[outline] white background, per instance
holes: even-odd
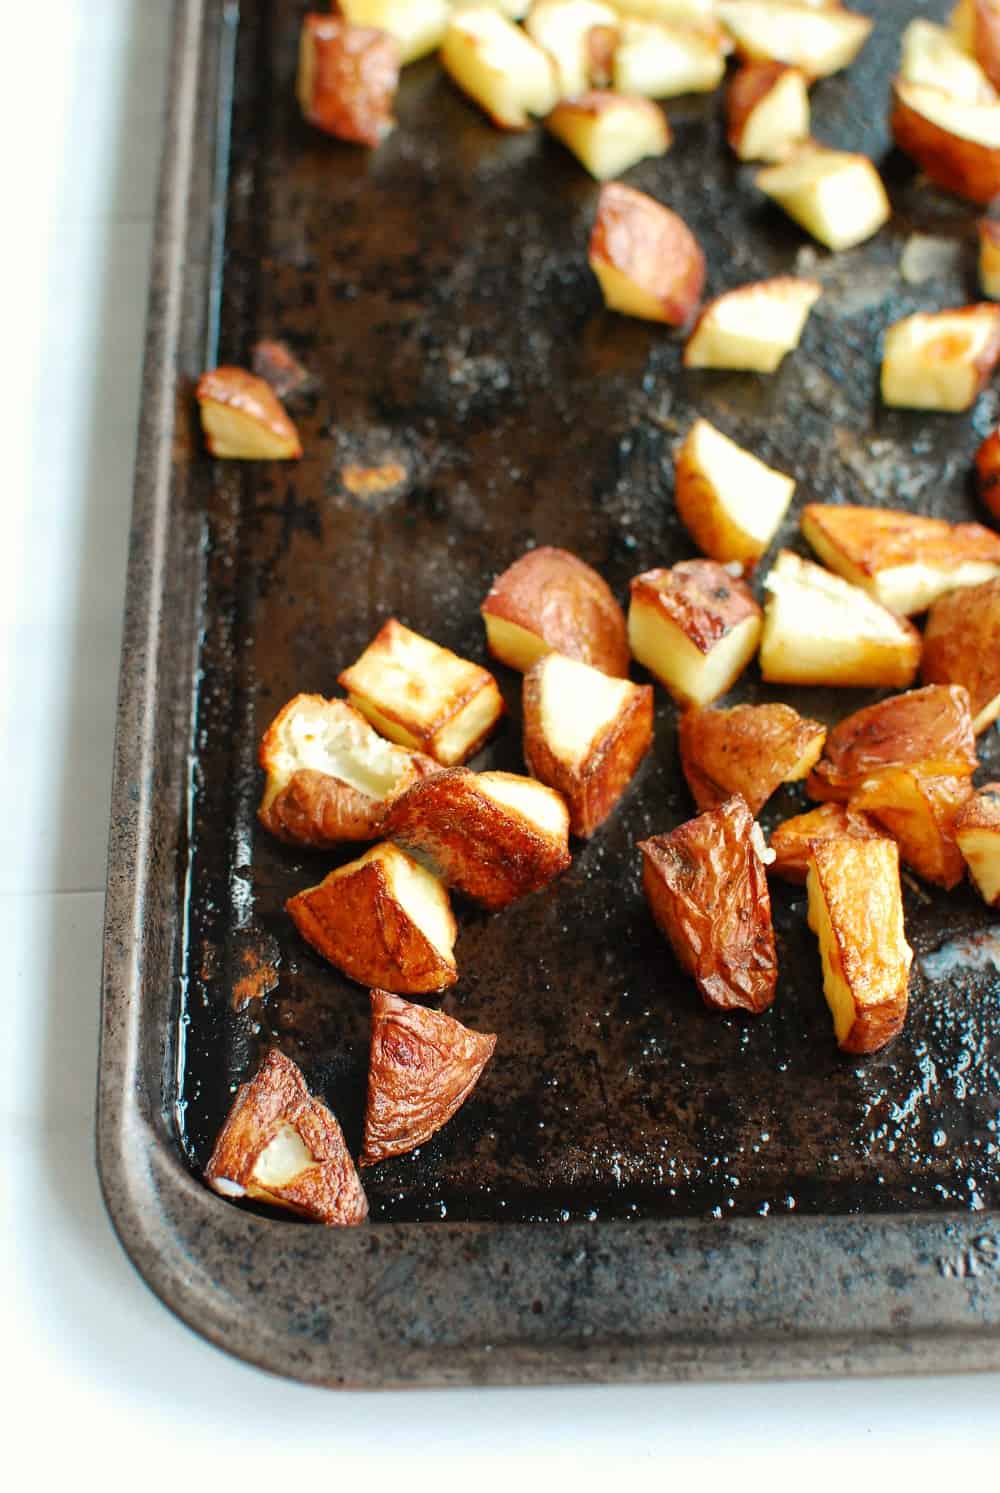
[[[0,699],[3,709],[3,806],[0,815],[0,938],[5,974],[0,1110],[5,1159],[0,1206],[0,1421],[6,1420],[4,1471],[16,1479],[15,1447],[30,1448],[33,1487],[42,1468],[106,1487],[200,1489],[214,1473],[239,1484],[321,1477],[337,1486],[355,1469],[381,1487],[500,1481],[518,1464],[542,1478],[556,1459],[578,1487],[605,1484],[609,1473],[694,1473],[702,1484],[832,1486],[853,1473],[864,1489],[886,1476],[898,1487],[962,1486],[978,1470],[982,1489],[1000,1488],[1000,1376],[793,1385],[603,1388],[339,1396],[273,1380],[214,1351],[172,1318],[137,1278],[109,1229],[96,1184],[92,1141],[102,909],[112,736],[147,275],[170,13],[169,0],[5,0],[0,108],[4,192],[0,246],[2,498]]]

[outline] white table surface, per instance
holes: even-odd
[[[6,208],[0,262],[6,356],[2,360],[5,468],[0,600],[5,801],[0,821],[0,947],[6,952],[6,1027],[0,1062],[0,1119],[7,1142],[0,1251],[5,1289],[0,1310],[7,1467],[12,1443],[31,1448],[32,1467],[75,1475],[99,1470],[105,1489],[205,1486],[212,1472],[239,1481],[328,1474],[339,1487],[353,1469],[418,1487],[467,1477],[490,1483],[518,1464],[543,1470],[556,1458],[586,1487],[612,1472],[692,1471],[703,1482],[834,1483],[858,1467],[916,1488],[982,1471],[982,1489],[1000,1486],[1000,1375],[811,1384],[568,1388],[339,1396],[271,1379],[207,1346],[160,1305],[135,1274],[109,1228],[96,1182],[92,1139],[103,891],[120,629],[152,217],[170,13],[169,0],[47,0],[43,6],[5,6],[5,81],[0,93]]]

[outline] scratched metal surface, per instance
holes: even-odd
[[[236,1086],[272,1041],[298,1061],[358,1144],[367,1061],[367,998],[300,943],[281,907],[339,859],[282,848],[255,826],[257,740],[274,712],[295,691],[334,692],[336,676],[390,614],[471,658],[485,659],[478,605],[495,573],[534,542],[565,545],[599,568],[623,600],[632,574],[694,553],[672,507],[671,445],[699,413],[799,481],[795,505],[778,539],[797,548],[797,510],[810,498],[891,504],[956,519],[979,517],[968,481],[970,455],[999,412],[991,390],[968,418],[884,411],[876,400],[878,337],[900,314],[974,298],[974,213],[916,183],[907,162],[887,151],[883,104],[903,19],[944,5],[868,4],[877,29],[857,66],[814,89],[814,132],[827,142],[868,151],[882,165],[896,216],[875,241],[834,259],[763,202],[724,146],[719,96],[671,103],[674,149],[626,178],[679,210],[706,248],[710,290],[805,267],[825,285],[800,347],[777,377],[682,373],[676,335],[605,313],[585,253],[598,187],[543,133],[502,136],[454,91],[432,61],[406,71],[395,134],[374,155],[335,144],[300,123],[292,95],[300,5],[244,0],[237,55],[220,359],[245,363],[258,335],[285,336],[315,376],[314,390],[292,404],[307,455],[294,467],[205,464],[208,542],[194,760],[188,933],[176,1115],[185,1156],[199,1170]],[[374,1220],[536,1220],[975,1209],[1000,1205],[1000,975],[979,948],[924,962],[939,947],[990,925],[971,892],[906,891],[907,929],[917,952],[907,1029],[888,1050],[862,1061],[836,1053],[802,892],[778,885],[773,896],[782,977],[775,1007],[756,1021],[707,1014],[653,927],[642,900],[635,841],[693,813],[677,764],[673,708],[658,690],[655,748],[621,808],[556,885],[495,917],[460,906],[459,983],[440,1004],[471,1026],[500,1034],[495,1059],[459,1116],[419,1152],[365,1172]],[[899,255],[911,231],[945,235],[956,247],[949,271],[919,288],[900,280]],[[832,722],[864,701],[862,694],[764,689],[751,670],[733,698],[779,698]],[[521,768],[517,676],[498,670],[511,717],[475,767]],[[400,461],[407,478],[377,501],[352,497],[341,477],[345,464]],[[766,828],[803,803],[788,789],[762,814]],[[984,775],[1000,776],[997,733],[982,740]]]

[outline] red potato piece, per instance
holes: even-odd
[[[628,630],[633,656],[664,684],[677,703],[705,705],[726,692],[747,666],[757,649],[762,627],[762,612],[746,583],[712,560],[685,561],[669,569],[654,569],[632,579]]]
[[[955,838],[955,816],[973,792],[969,776],[930,775],[904,768],[887,768],[864,781],[850,800],[851,807],[866,813],[896,841],[902,862],[927,881],[951,889],[964,877],[964,863]]]
[[[705,259],[699,244],[681,218],[656,200],[618,182],[608,182],[601,190],[589,251],[590,267],[598,278],[608,309],[639,318],[683,327],[691,317],[700,300],[705,278]]]
[[[944,93],[939,89],[898,79],[894,83],[890,127],[895,142],[933,182],[953,194],[986,206],[1000,193],[1000,103],[969,103]]]
[[[849,715],[828,733],[823,757],[808,779],[807,790],[814,799],[848,802],[865,782],[886,769],[909,768],[928,776],[970,777],[978,764],[967,690],[959,686],[932,685],[885,699]]]
[[[740,705],[727,709],[690,709],[681,717],[678,734],[682,770],[698,809],[712,809],[738,793],[755,815],[782,783],[804,779],[820,757],[827,732],[822,723],[802,717],[788,705],[776,704]]]
[[[287,460],[301,457],[302,449],[296,428],[267,383],[244,369],[232,366],[222,366],[203,373],[197,384],[196,393],[207,448],[212,455],[220,458],[254,460]]]
[[[782,159],[797,145],[807,141],[810,131],[810,111],[806,77],[801,70],[776,61],[763,61],[742,66],[733,76],[727,91],[727,137],[729,145],[740,159],[746,161],[774,161]]]
[[[616,677],[627,677],[630,659],[625,617],[609,586],[597,572],[569,551],[542,545],[521,556],[495,580],[481,607],[490,653],[504,663],[524,673],[546,653],[554,650]]]
[[[992,724],[1000,714],[1000,581],[999,577],[980,585],[949,593],[935,602],[929,614],[924,636],[921,670],[923,682],[962,685],[969,692],[973,731],[978,735]]]
[[[303,19],[300,42],[297,94],[303,115],[310,124],[340,139],[375,147],[395,126],[392,110],[399,79],[400,53],[396,40],[381,29],[351,25],[338,16],[307,14]]]

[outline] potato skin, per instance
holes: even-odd
[[[754,822],[746,803],[737,794],[721,806],[682,825],[669,834],[656,836],[639,844],[643,857],[643,885],[654,919],[670,943],[680,964],[693,976],[706,1005],[715,1010],[743,1010],[756,1015],[771,1006],[776,992],[777,960],[765,868],[750,837]]]
[[[301,48],[313,48],[311,95],[299,97],[303,113],[309,123],[340,139],[375,147],[393,127],[392,107],[399,79],[399,47],[394,38],[376,28],[353,26],[336,16],[311,14],[304,17]],[[305,85],[300,71],[300,91]]]
[[[805,774],[798,770],[804,758],[810,767],[822,749],[827,729],[820,723],[802,717],[789,706],[777,703],[757,706],[741,705],[729,709],[691,708],[681,717],[678,730],[681,766],[694,799],[700,811],[716,807],[734,794],[740,794],[754,816],[783,782]]]
[[[809,776],[807,790],[814,799],[847,802],[866,780],[886,768],[911,767],[931,775],[970,776],[978,764],[967,690],[960,686],[932,685],[894,696],[851,714],[837,725],[827,736],[824,757]]]
[[[990,724],[996,713],[980,715],[1000,693],[1000,577],[979,585],[947,593],[932,605],[925,629],[920,675],[925,683],[955,684],[964,686],[969,694],[974,729],[979,733]]]
[[[616,181],[603,185],[589,248],[590,259],[610,264],[644,288],[661,306],[664,322],[681,327],[689,320],[701,297],[706,271],[703,250],[683,220],[656,200]]]
[[[702,654],[706,654],[738,625],[749,617],[761,617],[761,611],[746,581],[733,577],[723,565],[711,560],[683,561],[670,568],[654,569],[634,577],[630,583],[632,596],[662,611]]]
[[[468,1097],[495,1049],[496,1035],[473,1032],[443,1012],[415,1005],[379,989],[371,990],[372,1027],[367,1104],[360,1167],[369,1166],[422,1145],[451,1118]]]
[[[1000,521],[1000,427],[985,438],[978,448],[975,459],[975,467],[978,493],[984,505],[993,518]]]
[[[494,582],[480,609],[483,615],[491,614],[521,627],[543,639],[550,648],[616,677],[628,677],[630,657],[625,617],[609,586],[598,572],[567,550],[541,545],[516,559]]]
[[[386,799],[374,799],[341,780],[314,769],[298,769],[266,808],[258,809],[259,822],[284,843],[327,850],[345,842],[368,842],[379,838],[385,813],[394,798],[418,780],[442,769],[434,760],[420,753],[413,753],[412,770]]]
[[[814,809],[783,821],[771,834],[769,847],[775,856],[768,867],[768,872],[794,884],[805,885],[812,842],[847,836],[864,839],[886,837],[861,810],[830,801]]]

